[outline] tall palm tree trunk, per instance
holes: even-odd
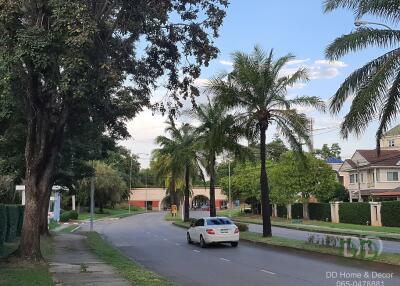
[[[261,138],[260,143],[260,148],[261,170],[260,178],[261,192],[261,205],[262,209],[263,229],[263,236],[266,237],[272,236],[271,223],[270,212],[271,214],[270,206],[269,191],[268,180],[266,170],[266,136],[267,124],[260,122],[260,134]]]
[[[215,196],[215,163],[216,157],[215,159],[215,155],[213,152],[212,157],[210,163],[210,217],[216,217],[216,213]]]
[[[185,181],[184,200],[184,221],[189,221],[189,199],[190,191],[189,193],[190,183],[190,169],[188,165],[186,165],[185,168]]]

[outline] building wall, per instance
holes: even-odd
[[[400,187],[400,181],[387,181],[387,172],[398,172],[400,180],[400,167],[398,168],[374,168],[368,169],[375,172],[375,181],[373,182],[372,180],[368,181],[368,170],[360,170],[360,177],[359,175],[360,183],[360,189],[386,189],[390,190],[395,188]],[[358,190],[358,182],[350,183],[349,181],[348,190]],[[351,174],[357,174],[357,171],[349,172],[349,179]],[[363,174],[363,182],[361,178]],[[377,182],[377,176],[379,179]]]
[[[380,141],[381,149],[386,150],[400,150],[400,136],[398,135],[394,136],[387,136],[383,137]],[[394,147],[390,147],[389,145],[389,141],[392,140],[394,140],[395,145]]]

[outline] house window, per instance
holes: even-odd
[[[362,174],[360,174],[360,182],[362,182],[363,184],[364,180],[364,175]]]
[[[380,180],[380,170],[376,170],[376,181],[379,182]]]
[[[398,181],[398,172],[387,172],[387,181]]]
[[[388,146],[390,147],[394,147],[395,145],[395,141],[393,140],[388,140]]]
[[[358,175],[356,174],[351,174],[350,177],[350,183],[356,183],[358,180]]]

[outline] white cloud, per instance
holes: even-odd
[[[195,79],[194,84],[197,87],[202,88],[200,87],[205,87],[209,84],[209,80],[208,79],[198,78],[199,79]]]
[[[310,79],[330,79],[335,77],[339,75],[339,69],[334,67],[327,68],[318,66],[314,66],[309,68]]]
[[[291,60],[285,65],[297,65],[308,62],[309,60],[310,62],[310,58],[305,59]]]
[[[317,66],[318,65],[328,66],[338,68],[343,68],[348,66],[345,62],[341,61],[335,61],[321,60],[317,60],[314,62]]]
[[[223,65],[233,66],[233,62],[224,60],[220,60],[219,63]]]

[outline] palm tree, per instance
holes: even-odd
[[[240,112],[236,121],[242,121],[246,129],[246,135],[251,143],[259,139],[261,166],[260,181],[261,191],[263,226],[263,236],[272,236],[271,230],[269,190],[266,168],[266,131],[272,124],[276,125],[277,131],[285,137],[294,150],[302,151],[302,140],[309,145],[309,121],[304,114],[298,113],[295,107],[300,106],[310,106],[323,109],[325,104],[317,97],[297,97],[293,99],[287,99],[287,88],[299,82],[308,80],[307,69],[301,68],[289,75],[282,75],[282,69],[289,61],[295,58],[289,54],[274,61],[272,49],[269,54],[264,53],[259,47],[255,47],[254,52],[250,55],[239,52],[233,54],[233,71],[226,75],[222,75],[210,81],[209,90],[216,95],[217,101],[231,108]]]
[[[201,171],[198,166],[197,147],[195,132],[193,127],[188,124],[184,124],[178,129],[172,118],[167,122],[168,125],[165,131],[170,134],[170,138],[163,136],[158,136],[156,141],[161,147],[160,149],[156,149],[153,154],[155,159],[154,166],[158,169],[159,173],[164,175],[169,174],[170,176],[170,194],[176,194],[176,182],[184,175],[184,221],[189,221],[189,201],[191,185],[191,178]],[[174,203],[177,203],[177,199],[174,199]]]
[[[242,137],[243,131],[236,121],[234,115],[228,113],[228,111],[224,105],[208,100],[207,104],[200,105],[196,107],[193,113],[194,117],[201,123],[197,128],[198,138],[202,154],[203,164],[209,176],[210,200],[210,216],[215,218],[216,214],[215,198],[216,160],[217,156],[221,154],[225,151],[230,151],[239,156],[243,156],[247,149],[238,143],[239,139]]]
[[[400,30],[364,27],[360,26],[352,32],[336,39],[326,48],[326,57],[331,60],[337,60],[350,52],[356,52],[370,46],[381,48],[395,47],[394,49],[371,61],[353,72],[341,85],[332,98],[330,104],[331,113],[339,113],[347,99],[353,98],[350,109],[341,125],[341,134],[346,139],[350,133],[361,134],[373,119],[379,118],[379,125],[376,135],[376,141],[378,152],[380,148],[380,139],[397,116],[400,110],[400,50],[398,46],[400,42]],[[374,16],[397,25],[400,19],[399,1],[382,1],[366,0],[362,1],[350,0],[327,0],[325,4],[325,11],[329,12],[339,8],[346,8],[354,11],[356,19],[360,19],[364,15]]]

